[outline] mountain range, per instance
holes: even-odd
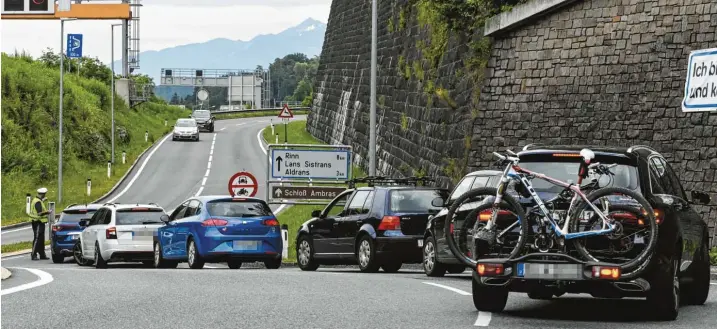
[[[141,52],[139,57],[141,67],[133,72],[150,75],[158,86],[162,68],[187,69],[254,69],[259,65],[265,68],[276,59],[292,53],[304,53],[310,58],[321,53],[326,28],[326,24],[312,18],[277,34],[259,35],[248,41],[234,40],[223,38],[213,39],[205,42],[183,45],[156,51],[149,51]],[[121,71],[121,61],[116,61],[114,64],[117,71]]]

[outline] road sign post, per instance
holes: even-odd
[[[256,178],[252,174],[248,172],[243,171],[235,174],[231,176],[229,180],[228,187],[229,194],[233,197],[239,197],[244,196],[249,197],[253,197],[257,194],[258,190],[258,183]]]
[[[288,143],[288,123],[290,118],[293,118],[293,114],[287,104],[284,104],[281,112],[279,113],[278,117],[282,119],[284,121],[285,131],[285,138],[284,143]],[[273,129],[273,123],[272,125],[272,131]]]

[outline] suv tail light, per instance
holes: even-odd
[[[116,228],[117,227],[111,227],[106,229],[106,239],[117,239]]]
[[[492,213],[492,209],[487,209],[482,211],[481,211],[479,215],[479,221],[483,222],[488,221],[490,220]],[[511,213],[510,211],[506,210],[499,210],[498,212],[498,216],[510,215]]]
[[[593,266],[592,271],[593,277],[599,279],[605,279],[616,280],[620,278],[621,272],[619,267],[601,266]]]
[[[223,226],[227,225],[228,221],[227,220],[211,218],[203,221],[201,225],[206,227],[207,226]]]
[[[279,226],[279,221],[274,218],[270,218],[272,219],[266,219],[262,221],[262,224],[268,226]]]
[[[400,222],[400,217],[396,216],[384,216],[381,221],[380,226],[379,224],[378,230],[399,230],[401,229]]]
[[[55,232],[60,231],[64,228],[61,226],[56,224],[52,226],[52,231]]]
[[[481,263],[476,266],[477,273],[481,276],[496,276],[503,275],[504,273],[504,269],[502,264],[485,264]]]

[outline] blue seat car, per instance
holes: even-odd
[[[63,263],[65,257],[69,257],[73,256],[73,249],[77,241],[78,235],[73,233],[81,232],[84,228],[79,225],[79,221],[90,217],[103,205],[99,204],[72,204],[64,209],[60,215],[58,220],[52,225],[49,236],[53,263]]]
[[[169,216],[165,215],[161,218],[165,225],[159,228],[154,239],[154,265],[158,268],[175,268],[179,262],[187,262],[190,268],[201,269],[205,263],[213,263],[226,262],[231,269],[239,269],[243,262],[263,262],[267,268],[276,269],[281,265],[282,238],[279,223],[267,203],[262,200],[254,198],[233,198],[229,196],[201,196],[188,199],[173,211]]]

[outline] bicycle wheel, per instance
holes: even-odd
[[[623,278],[638,275],[637,271],[643,269],[649,261],[657,241],[658,228],[654,210],[646,199],[638,193],[624,188],[610,187],[597,190],[587,196],[589,204],[583,200],[578,203],[570,216],[569,233],[597,231],[603,228],[603,221],[590,205],[591,203],[606,216],[610,224],[615,225],[615,229],[608,233],[573,239],[573,244],[578,253],[587,261],[612,263],[620,266]]]
[[[505,252],[505,258],[512,258],[519,254],[523,247],[528,231],[528,227],[524,212],[517,200],[508,194],[503,194],[503,200],[499,205],[494,205],[497,189],[493,187],[482,187],[467,192],[456,199],[448,210],[444,227],[444,233],[450,249],[454,256],[467,266],[475,269],[477,259],[494,256],[496,250]],[[453,232],[453,221],[467,220],[465,213],[478,213],[478,220],[474,220],[473,232],[474,240],[481,242],[482,246],[474,246],[473,257],[469,257],[459,249],[458,243],[456,243]],[[489,219],[495,213],[497,217],[491,229],[487,228],[487,220],[479,219]],[[509,236],[505,238],[497,238],[503,235]]]

